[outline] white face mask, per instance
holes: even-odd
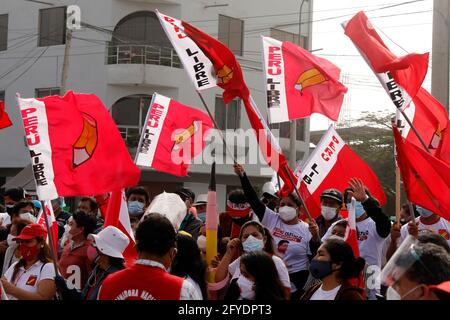
[[[8,246],[12,246],[16,244],[16,241],[12,240],[16,237],[10,234],[8,234],[7,238],[7,242]]]
[[[243,242],[243,248],[245,252],[250,252],[263,250],[264,246],[264,241],[261,239],[259,239],[251,235]]]
[[[37,222],[36,221],[36,217],[33,214],[29,212],[24,212],[26,213],[20,213],[19,215],[20,219],[29,221],[33,223]]]
[[[417,285],[402,296],[392,287],[388,287],[386,294],[386,299],[389,300],[401,300],[410,294],[417,289],[420,285]]]
[[[255,292],[253,288],[254,288],[254,282],[241,275],[238,279],[237,282],[238,287],[239,285],[240,290],[240,294],[243,299],[251,300],[255,300]]]
[[[326,220],[331,220],[336,216],[337,212],[336,208],[325,206],[321,206],[321,214],[324,218]]]
[[[282,206],[284,207],[280,207],[279,212],[280,218],[285,222],[287,222],[293,220],[297,215],[297,211],[295,208],[287,206]]]
[[[197,244],[199,248],[201,251],[205,251],[206,249],[206,237],[203,235],[199,235],[201,236],[198,236],[197,240]]]

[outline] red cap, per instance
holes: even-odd
[[[429,286],[430,289],[444,292],[448,294],[450,294],[450,281],[446,281],[438,285],[435,285]]]
[[[38,224],[30,224],[26,226],[25,226],[19,236],[16,237],[12,240],[29,240],[33,239],[37,237],[46,238],[47,234],[47,232],[44,227]]]

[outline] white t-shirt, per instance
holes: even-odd
[[[309,225],[302,221],[294,225],[289,225],[283,222],[279,215],[267,207],[264,216],[261,222],[271,233],[275,242],[276,247],[281,240],[287,240],[289,244],[283,259],[288,269],[289,273],[293,273],[304,270],[308,270],[309,264],[308,255],[311,255],[309,244],[312,236],[309,230]]]
[[[20,267],[15,280],[13,284],[20,288],[29,292],[36,293],[38,289],[39,282],[42,280],[49,279],[54,280],[55,276],[55,272],[54,267],[52,263],[47,263],[44,265],[42,261],[38,261],[29,268],[30,269],[25,270],[24,267]],[[15,265],[19,262],[15,262],[17,263],[12,264],[9,269],[5,273],[5,277],[10,283],[11,281]],[[15,297],[8,294],[8,298],[11,300],[19,300]]]
[[[417,219],[416,217],[416,222],[419,222],[418,228],[419,232],[419,235],[427,230],[440,234],[447,242],[450,246],[450,222],[447,220],[441,217],[438,221],[438,222],[430,225],[424,224],[421,220],[419,216]],[[406,224],[401,227],[401,232],[400,243],[409,235],[408,228],[408,224]]]
[[[291,286],[288,271],[285,264],[282,259],[275,255],[273,255],[272,258],[276,267],[281,282],[284,287],[290,288]],[[240,267],[240,257],[239,257],[229,265],[228,269],[231,276],[231,279],[235,279],[240,277],[241,276]]]
[[[195,289],[198,293],[198,294],[202,299],[200,300],[203,300],[204,299],[202,293],[201,289],[197,282],[194,281],[196,280],[194,280],[189,276],[188,276],[184,279],[189,282],[190,282]]]
[[[358,234],[358,244],[360,252],[361,257],[365,259],[367,266],[375,265],[381,268],[382,253],[384,245],[386,239],[379,236],[376,230],[376,223],[369,217],[364,220],[359,222],[356,222],[356,226]],[[327,240],[331,235],[334,225],[340,221],[335,221],[337,222],[333,223],[322,238],[322,242],[323,241]]]
[[[11,219],[8,213],[4,212],[6,213],[0,212],[0,226],[6,227],[9,224],[11,224]]]
[[[333,289],[329,291],[326,291],[322,289],[322,284],[314,293],[311,297],[310,300],[334,300],[338,292],[341,287],[341,285],[340,285]]]

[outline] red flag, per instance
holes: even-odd
[[[213,125],[212,120],[203,112],[195,108],[189,107],[169,98],[155,93],[146,118],[146,128],[142,133],[138,149],[137,159],[136,163],[141,166],[150,167],[158,171],[164,172],[178,176],[186,176],[188,171],[189,165],[192,159],[201,153],[205,145],[205,141],[206,137]]]
[[[109,113],[95,94],[76,94],[70,91],[63,97],[53,96],[36,99],[24,99],[18,98],[28,146],[30,152],[39,200],[50,200],[62,196],[75,196],[87,194],[100,194],[124,187],[137,185],[140,177],[140,171],[133,162],[118,130]]]
[[[306,50],[290,42],[283,42],[267,37],[263,37],[264,64],[270,123],[276,123],[303,118],[310,117],[312,113],[320,113],[335,121],[338,119],[344,96],[347,88],[339,82],[340,69],[327,60],[315,56]]]
[[[47,220],[49,224],[51,234],[53,242],[53,246],[55,254],[58,254],[58,225],[54,215],[53,208],[50,200],[47,200],[44,202],[45,206],[43,210],[41,207],[41,210],[37,218],[37,223],[46,229],[46,225],[44,213],[45,212],[47,216]],[[47,242],[50,246],[50,237],[48,237]]]
[[[387,84],[383,85],[391,96],[392,100],[398,103],[397,107],[407,106],[419,90],[426,75],[428,67],[428,63],[429,53],[419,54],[413,53],[402,57],[398,57],[393,54],[384,43],[363,11],[357,14],[349,21],[345,24],[345,33],[352,41],[375,73],[380,74],[389,72],[395,81],[400,88]],[[408,94],[401,93],[402,89]]]
[[[126,198],[123,190],[117,190],[111,192],[110,198],[108,200],[107,213],[106,211],[104,226],[112,226],[116,227],[124,233],[130,240],[129,244],[123,253],[123,255],[126,261],[127,265],[132,264],[137,258],[137,252],[135,248],[135,240],[133,232],[130,221]]]
[[[383,205],[386,203],[386,197],[379,181],[376,175],[371,169],[343,140],[331,126],[319,142],[307,161],[298,172],[300,172],[297,185],[302,195],[311,214],[314,218],[319,216],[321,212],[320,201],[320,195],[325,189],[334,188],[343,191],[348,187],[348,181],[354,177],[360,178],[373,196]]]
[[[397,128],[393,127],[397,156],[397,162],[402,175],[404,185],[409,201],[421,206],[439,215],[450,221],[450,165],[449,165],[433,156],[421,148],[404,139],[400,134]]]
[[[0,100],[0,129],[2,129],[11,126],[12,124],[8,115],[6,111],[5,110],[5,102]]]
[[[360,257],[360,252],[358,242],[358,235],[356,227],[356,223],[355,206],[356,201],[353,197],[351,202],[348,206],[349,208],[348,213],[347,226],[346,231],[345,240],[351,247],[354,254],[355,258]],[[362,271],[358,279],[351,279],[350,281],[354,286],[358,286],[364,289],[364,279]]]

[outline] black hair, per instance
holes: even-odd
[[[193,203],[195,200],[195,193],[191,190],[187,188],[180,188],[174,193],[177,194],[178,194],[183,201],[186,201],[189,197]]]
[[[8,189],[4,192],[4,196],[7,196],[13,200],[13,201],[18,202],[24,199],[25,199],[24,194],[24,190],[21,188],[10,188],[12,189]]]
[[[244,266],[246,271],[253,277],[255,278],[255,301],[266,301],[283,300],[285,299],[283,286],[280,280],[278,272],[272,257],[266,253],[261,251],[255,251],[246,253],[241,256],[240,263]]]
[[[181,234],[177,234],[177,254],[171,265],[171,274],[184,278],[188,276],[194,280],[199,286],[203,295],[203,299],[207,300],[207,285],[206,281],[207,271],[207,266],[202,257],[201,252],[195,240],[190,236]]]
[[[92,198],[88,197],[82,197],[80,200],[80,202],[89,202],[89,207],[90,205],[91,212],[96,212],[98,209],[98,205],[96,201]]]
[[[289,241],[285,240],[281,240],[278,242],[278,246],[283,245],[281,244],[288,243],[289,245]]]
[[[418,241],[421,243],[432,243],[439,246],[443,248],[450,254],[450,247],[446,239],[444,238],[440,235],[431,231],[432,230],[423,230],[421,234],[418,237]]]
[[[338,264],[341,264],[340,271],[339,269],[338,276],[343,280],[347,280],[353,278],[359,278],[361,272],[364,268],[365,264],[365,260],[361,257],[355,258],[353,251],[351,247],[348,243],[343,240],[339,239],[328,239],[323,245],[326,250],[330,256],[330,262]]]
[[[17,202],[14,206],[11,211],[11,216],[16,215],[18,214],[20,210],[28,206],[30,206],[34,209],[32,210],[36,210],[36,208],[33,202],[31,201],[26,200],[22,200],[18,202]]]
[[[395,262],[397,266],[407,269],[405,273],[406,277],[415,282],[427,285],[436,285],[449,280],[450,278],[450,256],[444,248],[433,243],[419,243],[414,245],[410,250],[401,254]],[[414,264],[410,265],[411,260],[414,260]]]
[[[242,189],[234,189],[236,190],[232,190],[228,195],[227,199],[233,203],[238,204],[239,204],[248,202],[244,192]]]
[[[129,199],[132,194],[143,195],[147,204],[150,202],[150,198],[149,194],[146,189],[145,189],[142,187],[134,187],[136,188],[131,188],[127,190],[126,194],[126,198]]]
[[[303,204],[302,203],[299,198],[296,194],[297,193],[292,193],[288,195],[288,198],[292,200],[296,205],[298,207],[299,207]]]
[[[150,213],[139,224],[136,231],[136,247],[139,252],[145,252],[156,255],[161,257],[168,253],[171,248],[176,247],[176,233],[174,228],[170,221],[164,216],[158,213]]]
[[[77,210],[72,216],[74,221],[75,221],[78,228],[83,227],[84,236],[86,237],[90,234],[94,232],[96,228],[96,220],[92,216],[85,212],[81,210]]]
[[[260,223],[256,221],[252,220],[247,222],[241,227],[239,235],[239,239],[241,239],[243,234],[244,229],[250,226],[253,226],[258,229],[258,231],[264,236],[262,237],[266,237],[266,241],[265,245],[263,249],[266,253],[273,254],[275,253],[273,244],[274,240],[269,230],[266,228]]]
[[[405,212],[409,215],[410,215],[410,208],[408,204],[409,203],[405,203],[402,205],[402,209],[406,211]],[[419,213],[417,211],[416,206],[417,205],[413,204],[412,205],[414,212],[414,216],[417,217],[419,216]]]
[[[119,270],[121,270],[125,269],[124,259],[121,258],[108,256],[109,260],[109,264]]]
[[[348,223],[348,221],[344,219],[340,219],[342,220],[338,220],[334,226],[339,226],[345,228],[347,227]]]

